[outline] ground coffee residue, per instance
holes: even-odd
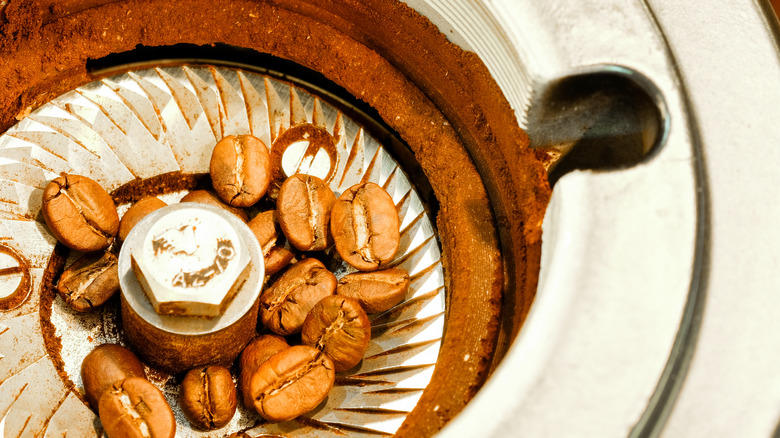
[[[550,194],[544,168],[528,147],[528,137],[518,126],[513,111],[479,58],[449,43],[428,20],[396,0],[273,0],[261,3],[255,0],[123,0],[10,0],[0,12],[0,133],[55,96],[96,79],[87,71],[87,61],[134,49],[137,45],[168,46],[183,43],[205,46],[222,43],[285,58],[319,72],[371,106],[410,146],[429,180],[440,206],[437,222],[442,244],[450,296],[447,331],[431,383],[397,435],[401,437],[431,436],[460,411],[487,377],[501,330],[516,332],[533,298],[539,266],[542,216]],[[511,320],[500,320],[503,305],[513,305]],[[41,316],[45,320],[44,301],[54,296],[44,285]],[[118,194],[118,199],[134,199],[142,190]],[[49,352],[60,348],[52,338]],[[52,277],[58,265],[53,256]]]

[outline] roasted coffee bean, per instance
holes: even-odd
[[[84,359],[81,366],[81,375],[87,400],[94,409],[98,409],[98,403],[103,393],[112,388],[113,384],[130,377],[146,378],[144,367],[135,354],[120,345],[112,344],[103,344],[94,348]]]
[[[119,229],[119,219],[115,204],[109,194],[96,182],[88,177],[77,175],[64,175],[53,180],[46,186],[43,192],[42,212],[49,229],[57,240],[72,249],[83,252],[97,251],[107,248],[113,241]]]
[[[293,252],[286,248],[281,244],[284,238],[282,234],[278,221],[278,215],[276,210],[269,210],[259,214],[247,224],[258,240],[264,254],[265,270],[265,275],[271,275],[277,272],[292,261],[294,257]]]
[[[87,312],[103,304],[120,290],[117,263],[117,258],[113,253],[105,252],[101,253],[92,253],[84,255],[77,260],[62,273],[57,288],[60,295],[72,308],[80,312]]]
[[[228,424],[235,414],[237,405],[236,387],[232,379],[230,371],[225,367],[218,365],[210,365],[194,368],[188,372],[181,383],[179,396],[180,404],[182,411],[190,423],[201,429],[212,430],[221,428]]]
[[[314,306],[307,316],[303,325],[301,335],[302,343],[316,348],[324,352],[333,362],[336,373],[346,371],[359,363],[363,357],[370,341],[371,331],[371,325],[366,313],[357,301],[346,297],[334,295],[324,298]]]
[[[138,377],[131,377],[115,383],[112,388],[105,392],[99,402],[99,415],[103,428],[109,438],[175,438],[176,426],[175,417],[162,392],[146,379]]]
[[[248,216],[241,208],[233,207],[224,203],[219,197],[205,190],[197,190],[189,193],[181,198],[180,202],[194,202],[206,204],[226,209],[237,216],[245,222],[248,220]]]
[[[302,345],[297,345],[284,350],[272,356],[259,367],[251,379],[250,388],[255,410],[264,418],[270,421],[287,421],[313,410],[326,398],[336,379],[332,361],[324,354],[315,348]]]
[[[311,309],[318,301],[326,296],[334,294],[337,283],[335,275],[326,269],[321,262],[313,258],[309,258],[290,266],[260,297],[260,305],[261,319],[264,325],[273,332],[285,336],[299,332],[306,316]]]
[[[346,275],[340,279],[337,287],[336,294],[354,299],[359,302],[367,313],[381,312],[389,309],[403,300],[407,292],[410,279],[408,273],[402,269],[388,269],[374,272],[358,272]]]
[[[134,203],[125,213],[122,217],[120,223],[118,236],[120,241],[124,241],[134,226],[147,215],[152,212],[168,205],[165,202],[153,196],[147,196]]]
[[[268,253],[264,258],[265,262],[265,275],[273,275],[292,262],[296,255],[289,249],[283,246],[274,245],[270,249]]]
[[[303,251],[311,251],[324,250],[332,244],[332,239],[329,228],[331,210],[335,201],[335,196],[327,184],[322,180],[314,176],[303,174],[297,174],[288,178],[281,186],[277,200],[278,218],[282,229],[289,242],[296,248]]]
[[[392,260],[400,244],[399,219],[393,200],[386,191],[375,183],[368,182],[352,186],[340,196],[333,208],[331,219],[331,230],[338,254],[349,264],[362,271],[372,271]]]
[[[218,142],[213,150],[210,163],[210,173],[214,189],[223,201],[233,206],[240,207],[248,207],[254,205],[267,192],[271,179],[271,173],[269,152],[267,146],[259,138],[249,135],[231,136],[225,137]]]
[[[250,391],[250,384],[252,376],[262,363],[275,354],[290,347],[283,337],[275,335],[261,335],[250,342],[242,352],[239,361],[239,368],[240,372],[239,381],[239,388],[242,394],[243,402],[246,407],[252,407],[254,403]]]

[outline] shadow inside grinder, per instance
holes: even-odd
[[[529,108],[527,129],[534,148],[543,152],[548,156],[550,185],[554,185],[563,175],[574,170],[607,170],[624,168],[639,164],[663,143],[668,129],[663,102],[658,93],[651,91],[653,87],[637,75],[608,71],[566,77],[547,86]]]

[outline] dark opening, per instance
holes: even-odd
[[[662,143],[666,129],[661,103],[630,76],[611,72],[604,72],[567,77],[549,86],[529,110],[528,131],[533,147],[561,153],[561,157],[550,169],[550,182],[554,185],[564,174],[577,169],[606,170],[624,168],[639,164]]]

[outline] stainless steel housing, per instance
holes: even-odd
[[[593,124],[577,128],[566,123],[588,121],[587,112],[576,109],[589,101],[559,93],[557,87],[566,81],[599,78],[603,83],[593,95],[610,95],[610,84],[632,82],[645,98],[629,98],[627,107],[638,111],[639,156],[625,160],[594,160],[596,170],[574,170],[558,179],[544,225],[543,266],[537,299],[521,332],[496,372],[465,410],[440,433],[439,437],[572,436],[769,436],[777,427],[780,389],[776,375],[780,302],[777,297],[778,233],[773,226],[780,210],[770,193],[779,180],[774,164],[778,161],[780,82],[776,22],[767,2],[740,0],[725,2],[658,0],[443,1],[410,2],[463,48],[474,51],[483,59],[537,145],[576,150],[586,136],[594,137]],[[534,114],[564,114],[556,124]],[[607,142],[622,131],[606,129],[600,139]],[[621,124],[626,115],[606,114],[612,124]],[[647,102],[652,102],[657,111],[645,112]]]

